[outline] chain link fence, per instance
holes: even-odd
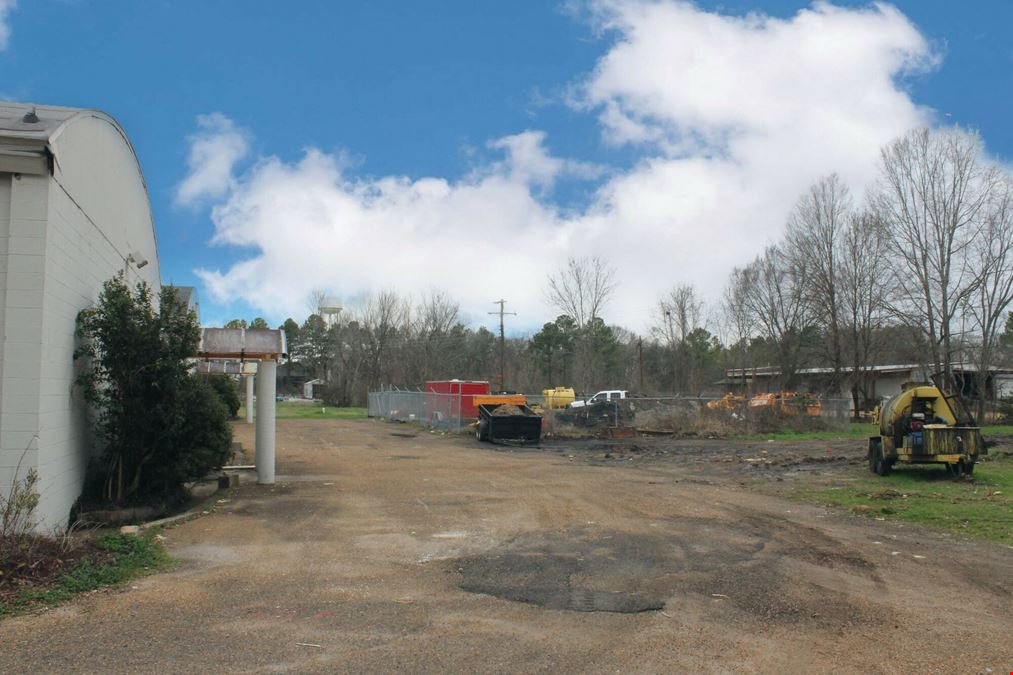
[[[796,399],[758,398],[752,400],[739,398],[639,397],[604,401],[578,407],[550,408],[542,395],[527,395],[528,405],[543,416],[543,434],[582,435],[598,435],[613,429],[632,429],[638,432],[705,436],[725,436],[733,434],[770,433],[788,430],[805,431],[839,430],[845,428],[851,420],[851,399],[819,399],[800,397]],[[456,431],[470,428],[478,414],[469,394],[444,394],[393,388],[368,393],[368,417],[420,424],[427,427]]]
[[[367,408],[369,417],[409,423],[415,423],[434,428],[457,430],[469,425],[477,414],[471,401],[471,395],[465,395],[394,389],[368,392]]]

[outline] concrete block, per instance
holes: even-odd
[[[36,410],[29,413],[15,413],[4,408],[0,417],[0,423],[5,431],[28,431],[35,433],[39,431],[39,416]]]
[[[46,220],[33,220],[20,218],[22,219],[11,219],[9,231],[9,235],[13,237],[44,238],[46,231]]]
[[[33,323],[19,323],[6,317],[5,331],[7,340],[14,341],[23,341],[27,342],[34,341],[38,341],[42,339],[42,325]]]
[[[26,414],[36,412],[39,407],[39,399],[38,395],[25,394],[18,392],[10,392],[5,385],[4,406],[3,414],[12,413],[22,413]]]
[[[29,176],[23,175],[20,180],[16,179],[12,182],[11,203],[12,220],[16,218],[43,220],[47,217],[48,209],[48,190],[50,177],[46,176]]]
[[[40,375],[40,365],[36,362],[29,362],[17,360],[8,360],[3,365],[3,373],[5,377],[20,378],[38,378]]]
[[[7,294],[7,308],[41,308],[43,304],[43,292],[41,287],[36,289],[15,289],[8,287]]]
[[[45,255],[46,240],[40,237],[28,237],[12,236],[7,239],[7,252],[11,254],[40,255]]]
[[[44,287],[44,275],[41,271],[28,273],[12,271],[9,266],[6,278],[6,287],[8,291],[41,291]],[[8,264],[14,263],[20,256],[8,257]]]
[[[16,360],[23,360],[37,363],[41,361],[42,351],[42,345],[36,341],[26,340],[15,340],[8,337],[4,346],[3,359],[5,363]]]
[[[45,255],[15,254],[10,253],[8,263],[8,271],[12,273],[26,273],[45,274]],[[25,238],[17,238],[22,241]]]
[[[41,331],[43,314],[41,307],[33,307],[29,308],[21,307],[8,307],[5,313],[7,321],[19,324],[37,326]]]
[[[14,431],[2,430],[0,434],[0,466],[14,467],[24,453],[25,459],[25,466],[38,466],[38,443],[36,439],[36,432],[30,431]]]

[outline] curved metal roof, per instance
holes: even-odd
[[[130,151],[135,163],[147,201],[157,256],[157,234],[151,209],[150,193],[135,149],[125,131],[113,117],[96,109],[77,108],[14,102],[0,102],[0,155],[6,155],[22,161],[15,170],[27,173],[54,173],[52,158],[55,154],[53,144],[66,129],[78,119],[93,118],[107,122],[119,135]],[[30,157],[35,157],[30,162],[24,161]],[[33,169],[33,164],[39,166],[38,170]],[[32,121],[31,113],[38,121]]]
[[[62,131],[71,120],[81,117],[95,117],[108,122],[114,126],[129,144],[126,135],[114,119],[98,110],[9,102],[0,102],[0,138],[32,140],[49,142],[57,138]],[[26,116],[34,112],[39,121],[34,122],[26,121]]]

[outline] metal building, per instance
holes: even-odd
[[[0,103],[0,491],[6,494],[20,462],[20,476],[33,466],[40,475],[39,528],[46,529],[65,526],[71,507],[80,494],[92,441],[81,394],[74,385],[75,320],[79,311],[95,303],[104,282],[123,270],[130,285],[145,280],[156,294],[160,286],[159,258],[146,185],[135,153],[122,127],[108,115],[92,110]]]

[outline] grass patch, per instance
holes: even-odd
[[[768,440],[782,441],[835,440],[865,439],[871,436],[879,434],[878,426],[870,423],[851,423],[846,427],[840,430],[822,431],[803,431],[787,430],[771,433],[742,434],[732,437],[737,440],[759,441]],[[993,425],[982,427],[982,433],[985,437],[994,436],[1013,436],[1013,425]]]
[[[949,477],[942,465],[897,465],[889,477],[879,477],[863,472],[845,485],[796,486],[793,490],[779,493],[787,497],[841,507],[866,516],[921,524],[961,534],[1013,545],[1013,457],[1002,455],[976,465],[973,479],[956,480]]]
[[[101,536],[91,544],[89,553],[74,562],[70,568],[45,582],[13,589],[0,589],[7,591],[0,595],[0,617],[9,616],[35,607],[53,605],[66,601],[78,594],[103,587],[116,585],[167,567],[171,560],[152,531],[139,536],[114,533]]]
[[[804,431],[786,430],[774,433],[743,434],[733,437],[738,440],[761,441],[765,440],[786,441],[829,440],[839,440],[864,439],[877,433],[877,428],[874,424],[856,423],[851,423],[839,430],[815,431]]]
[[[306,402],[282,401],[277,403],[276,414],[276,419],[367,419],[367,408],[347,407],[334,407]],[[245,419],[245,407],[241,407],[237,415],[238,419]]]

